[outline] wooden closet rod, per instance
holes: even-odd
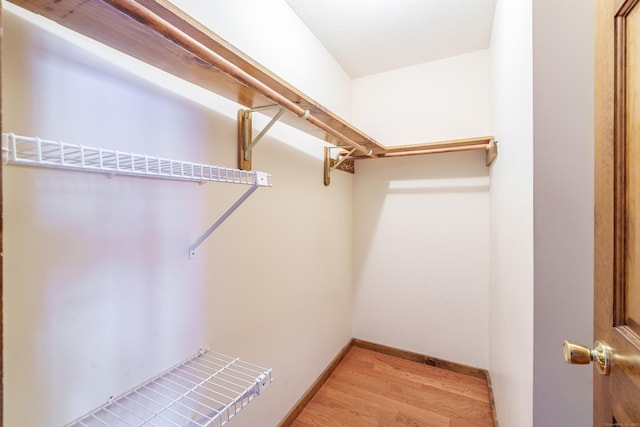
[[[236,66],[146,8],[141,6],[132,0],[101,0],[133,19],[145,25],[172,42],[228,75],[237,81],[261,94],[290,111],[297,116],[307,121],[343,142],[356,149],[359,154],[369,157],[375,157],[371,150],[352,140],[315,117],[309,112]]]
[[[437,148],[418,150],[409,151],[389,152],[377,155],[380,157],[385,158],[388,157],[397,157],[417,155],[431,154],[442,153],[455,152],[475,150],[486,150],[489,144],[476,144],[474,145],[461,146],[442,148]]]
[[[409,145],[385,147],[383,151],[376,154],[376,158],[398,157],[420,155],[477,150],[487,150],[487,166],[494,160],[497,153],[496,142],[492,136],[485,136],[482,137],[452,140]],[[368,158],[357,154],[357,156],[353,156],[354,161],[355,160]]]

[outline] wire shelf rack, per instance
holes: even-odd
[[[219,427],[225,424],[271,383],[271,369],[264,368],[218,353],[203,349],[195,355],[120,396],[111,399],[102,406],[66,425],[68,427],[107,426],[208,427]]]
[[[3,161],[13,164],[102,173],[112,176],[123,175],[197,182],[218,182],[264,186],[271,186],[269,174],[257,171],[249,171],[165,158],[161,157],[90,146],[67,143],[33,137],[18,136],[12,133],[3,133],[2,138]]]

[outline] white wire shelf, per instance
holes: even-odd
[[[151,379],[143,384],[117,397],[111,399],[104,405],[66,425],[67,427],[96,426],[113,426],[202,427],[206,426],[217,427],[224,425],[271,383],[271,370],[241,361],[241,360],[206,350],[200,350],[197,354]]]
[[[112,176],[123,175],[176,180],[199,182],[219,182],[260,186],[271,186],[269,174],[257,171],[248,171],[164,158],[160,157],[89,146],[15,135],[11,133],[3,133],[2,138],[3,161],[12,164],[102,173]]]

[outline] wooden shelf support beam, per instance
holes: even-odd
[[[389,147],[385,147],[382,152],[377,153],[376,158],[381,158],[400,157],[444,153],[478,150],[485,150],[486,154],[486,166],[489,167],[493,164],[497,157],[498,153],[497,141],[491,136],[484,137],[436,142],[422,144],[408,145]],[[325,147],[324,174],[324,184],[329,186],[331,169],[338,169],[353,173],[355,160],[359,160],[369,158],[359,155],[347,156],[339,161],[332,159],[329,152],[330,148]]]
[[[497,141],[491,136],[485,137],[471,138],[427,143],[423,144],[408,145],[385,147],[384,150],[376,155],[377,158],[398,157],[419,155],[445,153],[478,150],[486,150],[486,165],[489,166],[494,162],[498,154]],[[353,160],[365,159],[366,157],[359,155],[355,155]]]

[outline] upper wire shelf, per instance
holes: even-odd
[[[139,386],[117,397],[111,399],[102,406],[66,425],[68,427],[97,426],[216,427],[224,425],[272,382],[270,370],[218,353],[203,349],[192,357],[158,375]]]
[[[147,155],[57,141],[15,135],[11,133],[3,133],[2,138],[3,157],[6,162],[14,164],[103,173],[110,175],[124,175],[198,182],[218,182],[264,186],[271,186],[269,174],[257,171],[247,171]]]

